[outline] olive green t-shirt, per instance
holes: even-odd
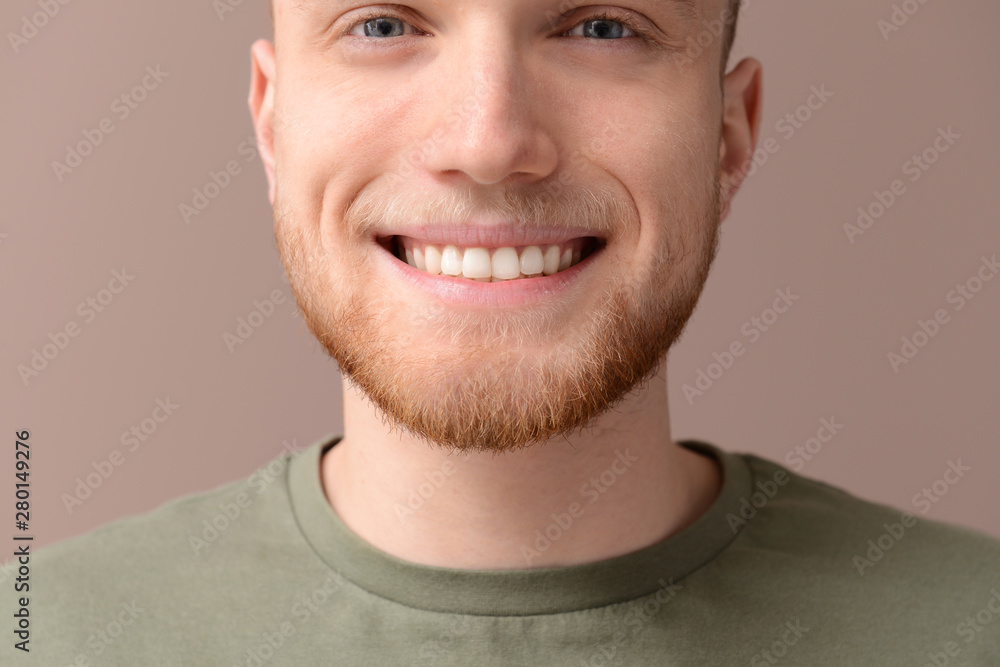
[[[950,666],[1000,666],[1000,540],[863,500],[753,454],[727,452],[707,443],[686,440],[681,445],[721,463],[723,487],[708,511],[682,531],[658,543],[620,557],[578,566],[516,570],[464,570],[420,565],[396,558],[368,544],[344,525],[326,501],[320,475],[320,456],[340,439],[332,434],[297,454],[284,453],[246,479],[172,501],[148,513],[123,519],[29,555],[28,592],[14,592],[19,563],[13,560],[2,570],[0,665],[42,665],[49,667],[196,665],[259,667],[276,665],[544,667],[779,665]],[[572,515],[557,512],[526,549],[540,549],[571,527]],[[27,643],[16,631],[27,625]],[[624,447],[621,467],[632,459]]]

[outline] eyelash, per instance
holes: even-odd
[[[595,14],[586,17],[571,26],[570,30],[585,22],[605,20],[620,23],[635,34],[635,38],[648,42],[653,41],[653,36],[645,27],[640,25],[629,16],[612,11],[603,10]],[[360,25],[377,18],[393,18],[408,23],[404,17],[390,10],[370,9],[340,33],[340,37],[350,36],[350,32]],[[592,39],[587,41],[601,41],[618,42],[625,41],[629,38],[621,38],[621,39],[603,40]],[[361,38],[367,41],[381,41],[377,38]]]

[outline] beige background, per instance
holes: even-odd
[[[39,546],[83,533],[118,517],[147,511],[170,499],[243,477],[288,445],[301,448],[342,427],[339,375],[297,317],[276,253],[263,170],[247,142],[252,130],[246,105],[252,40],[270,33],[264,0],[245,0],[220,18],[211,2],[151,3],[106,0],[68,3],[16,53],[6,38],[2,52],[3,204],[0,244],[3,327],[1,514],[12,522],[14,431],[31,429],[32,530]],[[884,39],[876,23],[893,13],[888,0],[824,3],[751,0],[744,12],[733,61],[751,53],[766,64],[763,139],[774,138],[768,160],[748,179],[723,230],[722,249],[698,310],[670,364],[675,438],[694,437],[779,460],[814,434],[825,416],[845,425],[800,471],[866,498],[1000,536],[998,453],[1000,279],[991,281],[959,311],[945,298],[950,289],[974,276],[983,257],[1000,253],[996,200],[1000,135],[997,129],[1000,6],[987,0],[929,1],[897,32]],[[942,307],[951,318],[910,363],[893,372],[886,355]],[[897,178],[907,189],[881,218],[851,244],[843,228]],[[116,127],[61,183],[51,166],[106,117]],[[747,351],[701,396],[689,402],[680,391],[737,340]],[[902,168],[947,126],[962,137],[914,184]],[[231,354],[223,337],[276,289],[286,300]],[[16,369],[74,321],[81,329],[37,377],[24,384]],[[754,343],[740,330],[786,287],[801,298]],[[241,170],[188,225],[178,209],[232,160]],[[924,514],[911,501],[958,459],[971,470]],[[71,513],[61,500],[118,448],[122,463]],[[151,416],[159,398],[180,407],[131,453],[120,442],[121,434]],[[123,268],[135,278],[89,323],[77,308]],[[170,74],[124,119],[113,101],[142,82],[148,65]],[[791,135],[779,121],[807,101],[814,86],[834,95]],[[38,9],[35,1],[3,2],[0,19],[5,35]]]

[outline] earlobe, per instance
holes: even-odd
[[[274,47],[268,40],[260,39],[253,44],[251,50],[252,65],[250,91],[248,102],[256,136],[258,149],[265,169],[269,186],[269,198],[273,207],[275,190],[274,129],[274,111],[275,69]]]
[[[762,111],[762,64],[754,58],[745,58],[724,78],[723,87],[724,97],[723,102],[722,135],[720,141],[720,183],[723,221],[728,215],[732,200],[747,175],[757,145]]]

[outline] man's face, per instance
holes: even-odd
[[[278,1],[273,106],[275,231],[282,260],[309,327],[354,384],[388,417],[388,424],[451,449],[491,451],[512,450],[584,427],[655,373],[693,311],[715,254],[721,209],[719,175],[722,98],[719,76],[720,43],[692,61],[685,53],[686,40],[723,11],[722,0],[698,2],[694,11],[668,0],[631,0],[612,6],[574,8],[546,0],[418,0],[399,6],[315,0],[297,3]],[[465,277],[519,270],[530,277],[486,282]],[[410,267],[405,248],[415,253]]]

